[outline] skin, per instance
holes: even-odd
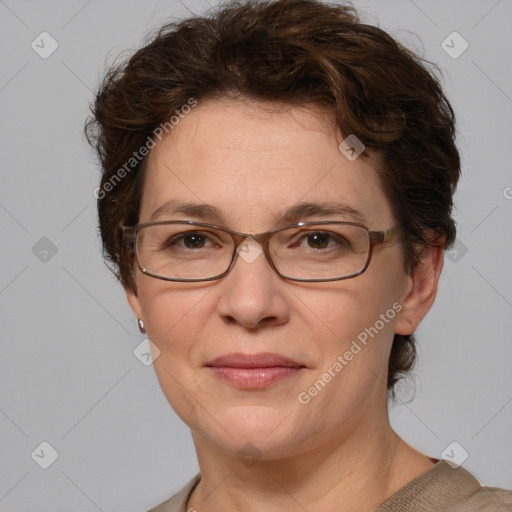
[[[327,283],[301,283],[282,279],[270,268],[263,254],[250,264],[239,257],[228,275],[217,281],[194,283],[168,282],[146,276],[135,268],[137,294],[126,289],[128,301],[136,317],[144,320],[148,338],[162,351],[153,364],[161,387],[172,408],[191,429],[202,476],[187,505],[203,512],[234,511],[372,510],[397,490],[433,465],[434,461],[411,447],[392,430],[388,420],[386,384],[388,360],[394,333],[412,334],[434,301],[443,261],[442,246],[425,249],[414,275],[405,274],[400,242],[394,241],[375,248],[369,268],[357,278]],[[199,103],[149,154],[139,222],[148,221],[152,212],[169,199],[213,204],[223,211],[223,226],[248,234],[274,229],[278,212],[298,202],[341,201],[362,211],[371,230],[382,230],[395,225],[390,204],[384,194],[377,173],[378,155],[349,161],[337,148],[343,138],[333,130],[328,118],[312,106],[270,110],[261,104],[224,99]],[[204,364],[213,358],[231,352],[255,353],[261,351],[278,353],[307,365],[298,375],[261,391],[242,390],[220,381]],[[376,322],[395,302],[403,308],[306,406],[298,402],[297,395],[308,388],[345,352],[359,333]],[[236,455],[249,442],[257,448],[256,463],[248,466]],[[316,217],[301,220],[355,220],[348,215],[334,218]],[[164,219],[210,221],[175,214]]]

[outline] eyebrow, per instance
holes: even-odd
[[[277,223],[283,224],[290,224],[299,222],[314,216],[319,216],[328,217],[337,216],[350,217],[350,219],[365,223],[367,220],[365,216],[361,211],[356,208],[346,204],[338,202],[303,202],[294,205],[287,209],[279,211],[274,217]],[[225,221],[221,210],[214,205],[202,203],[184,202],[176,200],[169,200],[156,209],[149,217],[150,222],[163,217],[171,217],[177,215],[182,215],[205,221],[212,222],[222,225]]]
[[[212,205],[202,203],[182,202],[175,200],[169,200],[156,209],[149,217],[149,221],[153,221],[159,218],[181,214],[189,217],[193,217],[198,219],[221,222],[223,221],[223,216],[221,210]]]

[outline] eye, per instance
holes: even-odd
[[[315,232],[315,233],[308,234],[306,238],[309,246],[315,248],[323,248],[328,247],[330,239],[330,235],[325,232]]]
[[[186,232],[175,235],[169,238],[166,243],[166,247],[177,246],[188,249],[201,249],[207,247],[216,246],[220,245],[217,243],[216,245],[213,241],[206,233],[193,231],[195,232]]]
[[[314,231],[303,235],[297,240],[293,242],[293,246],[300,246],[304,242],[306,242],[308,248],[320,250],[322,249],[347,247],[351,244],[343,237],[337,234],[327,231]]]

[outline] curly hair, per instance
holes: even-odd
[[[124,287],[137,293],[134,276],[133,254],[123,246],[120,224],[132,225],[138,223],[146,157],[133,158],[137,150],[155,139],[156,130],[192,101],[229,97],[287,106],[315,104],[327,107],[341,135],[355,134],[369,148],[380,154],[379,176],[397,222],[401,226],[405,271],[412,273],[418,261],[417,247],[432,243],[424,235],[429,229],[445,237],[445,249],[454,243],[456,228],[452,217],[453,197],[460,174],[460,158],[455,142],[455,115],[436,75],[437,67],[403,46],[382,29],[363,23],[357,11],[351,6],[311,0],[250,0],[224,3],[204,15],[164,24],[145,44],[128,58],[111,66],[100,84],[85,126],[86,139],[96,149],[102,172],[97,204],[103,253],[106,262]],[[394,383],[409,373],[416,359],[415,336],[395,334],[390,356],[387,389],[394,399]]]

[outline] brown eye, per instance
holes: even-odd
[[[318,233],[313,233],[307,236],[307,241],[309,246],[316,249],[323,248],[327,247],[329,243],[329,234],[323,232],[316,232]]]
[[[184,232],[173,236],[169,238],[165,244],[165,247],[175,247],[188,249],[192,250],[218,246],[206,233],[198,232],[190,231],[192,232]]]

